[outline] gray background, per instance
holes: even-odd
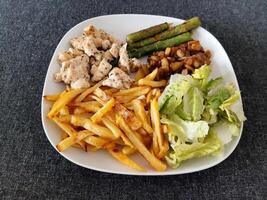
[[[266,49],[267,41],[267,4],[265,0],[243,1],[154,1],[106,1],[10,1],[0,0],[0,129],[0,199],[158,199],[266,199],[266,174],[267,156],[266,152],[267,118],[266,114],[267,80],[267,53]],[[245,124],[242,138],[237,148],[229,158],[219,165],[208,170],[196,173],[179,176],[153,177],[136,177],[115,175],[97,172],[76,166],[60,156],[52,147],[47,140],[42,127],[40,115],[40,105],[42,88],[48,65],[57,44],[63,35],[72,27],[83,20],[96,16],[116,13],[139,13],[163,15],[186,19],[196,15],[202,18],[204,27],[217,37],[226,50],[233,64],[240,86],[244,103],[244,109],[248,120]]]

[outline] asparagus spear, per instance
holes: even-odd
[[[139,58],[152,52],[162,50],[168,47],[172,47],[190,40],[192,40],[191,36],[189,32],[187,32],[182,34],[171,38],[166,40],[156,42],[152,44],[136,49],[129,50],[129,52],[128,53],[130,58],[137,57],[135,58]]]
[[[148,38],[161,32],[169,28],[169,24],[166,22],[164,23],[150,27],[146,29],[141,30],[137,32],[132,33],[128,35],[127,35],[126,39],[127,43],[131,44],[132,43],[142,40],[146,38]]]
[[[201,22],[199,18],[197,17],[195,17],[188,20],[183,23],[176,26],[169,30],[167,30],[158,34],[153,37],[148,38],[132,44],[129,44],[128,49],[138,48],[154,43],[158,41],[167,39],[173,37],[182,33],[187,32],[201,25]]]

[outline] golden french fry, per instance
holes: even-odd
[[[102,121],[105,126],[110,130],[111,130],[111,131],[116,138],[122,137],[121,138],[125,144],[126,145],[131,146],[129,147],[133,147],[132,143],[129,140],[119,128],[111,121],[107,118],[102,118]]]
[[[160,118],[158,104],[157,100],[154,98],[151,102],[150,107],[151,121],[154,132],[153,133],[153,144],[155,141],[154,136],[156,137],[158,142],[159,148],[161,151],[163,144],[163,136],[161,128]]]
[[[153,130],[149,123],[148,124],[147,115],[145,109],[143,105],[140,100],[134,100],[133,103],[133,107],[135,114],[139,119],[142,123],[144,129],[150,134],[154,133],[153,132]]]
[[[67,123],[70,122],[70,115],[62,115],[61,117],[61,114],[58,118],[59,121]]]
[[[89,112],[96,112],[102,107],[100,107],[98,102],[94,101],[93,102],[95,103],[89,102],[83,102],[79,103],[78,107],[79,105],[79,107],[84,109],[85,110]]]
[[[155,81],[151,81],[146,79],[141,79],[138,81],[138,85],[140,86],[144,86],[144,85],[152,87],[161,87],[166,86],[167,82],[166,80]]]
[[[80,114],[88,112],[84,109],[80,107],[75,107],[73,111],[73,114]]]
[[[142,127],[142,124],[140,120],[135,116],[133,112],[130,111],[122,105],[118,103],[116,103],[114,107],[115,112],[116,112],[124,118],[124,119],[130,126],[133,130],[136,130]]]
[[[110,100],[110,98],[104,91],[99,88],[97,88],[93,93],[99,98],[104,101],[105,101],[105,102]]]
[[[88,130],[81,130],[83,131],[79,131],[77,134],[77,140],[80,141],[84,139],[89,136],[93,136],[95,134]]]
[[[129,139],[135,147],[144,157],[150,164],[152,167],[158,171],[162,171],[166,170],[167,167],[166,164],[165,164],[159,160],[152,154],[149,151],[146,147],[138,137],[136,133],[133,131],[131,129],[126,123],[123,118],[119,116],[118,119],[119,124],[121,128],[125,133]]]
[[[113,98],[111,98],[107,103],[92,116],[91,119],[93,123],[98,123],[105,114],[108,113],[111,109],[112,111],[112,109],[115,104],[115,99]]]
[[[111,149],[108,149],[108,152],[116,159],[123,164],[127,165],[129,167],[139,171],[147,171],[144,168],[132,160],[127,157],[129,156],[127,156],[120,151],[115,148]]]
[[[60,96],[60,94],[55,94],[53,95],[45,95],[44,98],[48,101],[53,101],[53,102],[57,100]]]
[[[87,89],[75,99],[76,104],[77,103],[82,101],[90,94],[96,89],[102,85],[102,81],[99,82],[93,86]]]
[[[61,152],[65,150],[71,146],[76,142],[76,137],[71,137],[73,136],[69,137],[63,140],[58,144],[56,146],[58,150],[59,151]]]
[[[126,96],[134,94],[138,92],[146,89],[150,87],[145,86],[141,86],[139,87],[132,87],[134,88],[120,90],[119,92],[114,93],[113,97],[114,96]],[[141,96],[139,95],[133,95],[136,96]]]
[[[94,95],[93,94],[92,99],[93,99],[100,103],[101,104],[103,105],[107,102],[105,101]]]
[[[79,144],[77,143],[75,143],[71,146],[73,147],[84,150],[83,147]]]
[[[111,140],[115,139],[115,138],[111,131],[107,128],[94,123],[89,119],[80,117],[73,115],[71,117],[71,123],[75,126],[81,126],[90,131],[94,133],[94,134],[104,138],[113,139]]]
[[[63,140],[67,138],[68,137],[70,136],[65,132],[63,130],[61,133],[61,140]]]
[[[85,138],[84,141],[88,144],[92,145],[98,148],[101,148],[106,144],[110,142],[110,140],[103,138],[95,136],[89,136]]]
[[[113,96],[113,94],[117,93],[119,90],[115,88],[110,88],[103,91],[105,92],[105,93],[110,96]]]
[[[59,99],[54,103],[51,109],[48,114],[48,117],[51,118],[57,114],[61,108],[68,104],[70,102],[78,95],[84,90],[80,89],[74,89],[72,90],[71,90],[67,92],[66,92],[62,95],[60,95]]]
[[[145,77],[145,74],[142,68],[139,68],[136,74],[135,75],[135,80],[136,82],[141,79]]]
[[[152,89],[147,95],[146,99],[146,103],[149,104],[152,98]]]
[[[116,142],[114,141],[110,142],[109,142],[105,144],[104,144],[102,148],[106,149],[113,148],[116,146]]]
[[[97,101],[93,100],[90,101],[82,102],[75,103],[75,102],[71,104],[68,105],[73,106],[79,106],[80,107],[89,105],[94,106],[100,107],[103,105],[101,104]]]
[[[157,156],[160,160],[161,159],[165,157],[169,149],[169,144],[168,140],[164,139],[166,140],[164,141],[162,149],[160,151]]]
[[[158,68],[155,68],[151,73],[147,75],[144,79],[152,81],[156,78],[158,72]]]
[[[92,145],[86,143],[86,148],[87,152],[91,151],[95,152],[96,151],[100,149]]]
[[[67,106],[64,106],[60,109],[59,114],[62,115],[69,115],[69,113],[70,115],[69,110]]]
[[[75,138],[77,135],[77,131],[70,125],[66,123],[61,122],[57,117],[54,117],[52,120],[65,132],[70,136]]]
[[[128,146],[124,146],[122,149],[122,153],[126,155],[130,155],[135,153],[137,150],[136,148]]]

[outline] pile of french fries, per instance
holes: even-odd
[[[76,147],[86,151],[95,151],[104,149],[120,162],[134,169],[141,171],[147,171],[141,165],[130,159],[129,155],[136,153],[140,153],[156,171],[164,171],[167,167],[163,157],[167,154],[169,148],[169,144],[166,137],[167,127],[160,123],[160,117],[158,107],[158,99],[167,83],[166,80],[154,81],[158,73],[158,68],[148,74],[148,70],[142,69],[136,73],[134,86],[130,89],[120,90],[102,86],[102,82],[99,82],[93,86],[85,90],[81,89],[67,89],[59,94],[43,96],[46,100],[54,102],[47,116],[62,129],[62,139],[57,145],[57,149],[61,152],[71,147]]]

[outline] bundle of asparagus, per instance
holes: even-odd
[[[169,27],[168,23],[164,23],[130,34],[127,36],[127,40],[129,57],[134,57],[139,58],[152,52],[162,50],[168,47],[172,47],[179,44],[192,40],[190,33],[187,32],[201,25],[201,21],[197,16],[188,20],[183,23],[171,28]],[[169,28],[167,31],[166,27]]]

